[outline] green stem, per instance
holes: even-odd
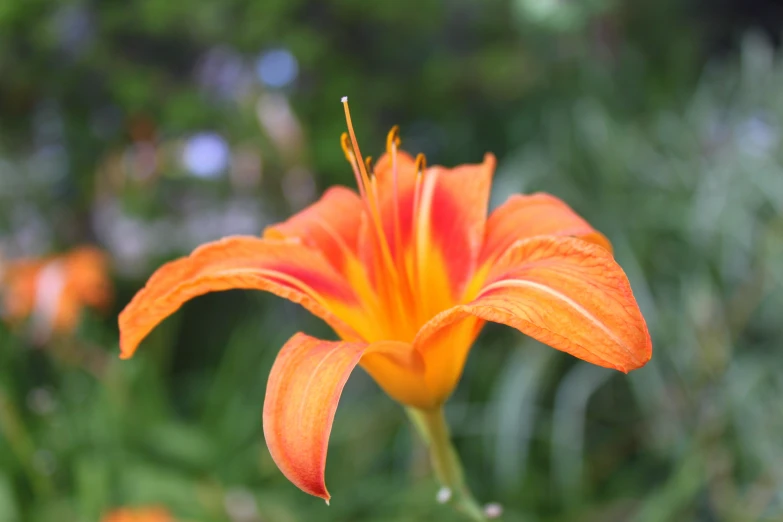
[[[434,473],[442,486],[448,489],[451,495],[449,501],[455,508],[476,522],[483,522],[487,520],[483,510],[473,497],[465,481],[460,459],[451,443],[448,426],[442,408],[427,410],[408,408],[407,412],[417,430],[422,437],[428,448]]]
[[[37,471],[32,463],[35,451],[35,446],[20,417],[10,400],[3,390],[0,390],[0,440],[6,439],[12,452],[18,459],[23,470],[26,474],[36,494],[43,498],[47,498],[52,493],[52,485],[47,476]]]

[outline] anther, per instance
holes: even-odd
[[[373,172],[373,160],[372,156],[368,156],[365,160],[365,166],[368,173],[372,176]]]
[[[352,150],[352,146],[349,135],[346,131],[341,134],[340,141],[341,147],[345,155],[345,156],[349,163],[353,163],[355,158]]]
[[[426,170],[427,166],[426,158],[423,153],[420,153],[416,156],[415,161],[415,165],[417,172],[422,173]]]
[[[391,153],[393,145],[399,147],[401,143],[399,136],[399,126],[396,125],[391,128],[387,135],[386,146],[387,153]]]

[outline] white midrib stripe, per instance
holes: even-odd
[[[542,284],[525,280],[506,280],[493,283],[483,288],[477,299],[478,299],[486,292],[494,289],[506,287],[531,288],[539,290],[552,296],[562,301],[574,309],[594,324],[608,336],[612,340],[624,350],[625,350],[630,357],[635,360],[633,353],[625,343],[610,329],[601,321],[581,305],[566,295],[552,288]]]

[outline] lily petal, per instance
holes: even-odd
[[[470,275],[474,270],[483,244],[488,204],[492,179],[496,165],[496,160],[493,154],[486,154],[482,163],[474,165],[464,165],[451,169],[436,166],[429,169],[424,181],[423,195],[418,218],[421,222],[429,221],[430,229],[430,240],[434,248],[438,249],[449,272],[454,296],[459,296]],[[427,190],[429,177],[435,178],[434,187],[430,195]]]
[[[119,316],[121,358],[130,358],[138,345],[155,326],[178,309],[185,302],[195,297],[209,292],[233,289],[248,289],[265,290],[300,304],[317,316],[323,319],[343,338],[357,341],[360,337],[351,325],[365,322],[358,299],[348,283],[319,253],[300,244],[249,237],[236,236],[206,244],[198,248],[189,256],[168,263],[157,270]]]
[[[424,305],[423,315],[428,315],[455,303],[475,268],[483,242],[489,194],[496,161],[492,154],[487,154],[482,163],[461,166],[452,169],[436,166],[427,169],[417,187],[418,176],[413,158],[401,151],[396,160],[397,175],[395,188],[394,163],[390,155],[386,154],[380,158],[374,170],[378,181],[378,193],[384,231],[395,254],[395,217],[399,218],[400,243],[410,261],[416,265],[414,272],[419,273],[419,285],[430,289],[424,297],[432,301]],[[399,208],[395,216],[395,202]]]
[[[481,264],[497,259],[513,244],[520,240],[540,235],[567,236],[577,237],[605,248],[611,252],[612,248],[608,239],[592,227],[569,206],[559,198],[545,193],[536,193],[528,195],[514,195],[491,213],[486,225],[486,233],[481,256]]]
[[[100,309],[105,309],[110,305],[112,298],[111,282],[109,277],[110,263],[107,254],[98,248],[85,246],[73,250],[64,257],[65,269],[67,273],[67,283],[73,293],[79,297],[85,304]]]
[[[318,250],[338,271],[342,269],[351,257],[355,258],[358,241],[358,228],[363,208],[362,201],[353,190],[340,186],[331,188],[324,193],[320,200],[283,222],[269,227],[264,232],[264,237],[270,239],[296,238],[308,247]]]
[[[486,282],[476,298],[464,305],[458,305],[438,315],[422,327],[413,344],[421,351],[427,367],[436,367],[453,356],[444,340],[455,335],[455,330],[469,328],[478,319],[509,325],[540,341],[591,363],[625,372],[644,366],[651,356],[651,339],[625,273],[606,249],[575,238],[538,236],[513,244],[492,269]],[[453,388],[459,375],[444,376],[435,372],[427,377],[431,386],[440,389]]]
[[[439,404],[431,400],[433,396],[427,387],[424,361],[418,351],[414,350],[413,345],[407,342],[387,340],[373,342],[362,358],[361,363],[362,368],[368,373],[389,396],[400,403],[421,408],[431,408]]]
[[[367,347],[365,343],[334,342],[319,340],[298,332],[291,338],[281,350],[270,373],[263,410],[263,426],[266,442],[274,461],[287,478],[306,493],[329,500],[330,496],[325,485],[325,469],[328,441],[339,398],[351,372],[359,362]]]
[[[364,219],[364,206],[358,195],[350,189],[338,186],[328,189],[319,200],[284,222],[268,227],[264,232],[264,238],[278,240],[293,240],[319,252],[337,271],[343,275],[368,310],[377,310],[377,298],[369,281],[367,272],[361,263],[358,251],[358,242],[360,226]]]
[[[38,279],[47,262],[35,260],[17,260],[9,262],[4,271],[0,273],[3,305],[3,314],[10,322],[19,323],[31,314],[35,307]]]
[[[415,396],[429,396],[423,389],[423,365],[410,344],[394,341],[383,341],[369,344],[320,340],[299,332],[287,342],[278,355],[269,377],[263,411],[263,426],[266,442],[273,460],[288,479],[303,491],[328,501],[330,497],[325,485],[325,470],[328,442],[337,406],[343,389],[353,369],[360,363],[395,399],[394,391],[402,393],[406,404],[424,406]],[[393,383],[390,390],[384,387],[384,382]]]

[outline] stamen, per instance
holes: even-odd
[[[355,134],[346,96],[341,99],[343,105],[350,139],[341,138],[344,150],[349,150],[346,144],[349,140],[352,147],[352,154],[345,153],[354,168],[357,179],[365,189],[362,194],[368,213],[372,221],[383,263],[387,266],[396,284],[399,277],[396,267],[392,258],[388,242],[382,224],[380,205],[377,192],[368,174],[365,163],[357,160],[362,157]]]
[[[396,125],[392,127],[387,135],[387,143],[386,147],[388,153],[390,153],[393,144],[399,147],[400,143],[399,132],[399,126]]]
[[[426,171],[426,158],[423,153],[419,153],[415,159],[416,176],[414,194],[412,221],[412,230],[411,230],[413,250],[413,274],[412,274],[414,285],[418,288],[420,284],[419,255],[419,220],[420,204],[424,175]]]
[[[349,135],[345,132],[342,132],[340,140],[342,149],[347,160],[352,167],[360,194],[362,199],[366,201],[366,189],[365,184],[359,171],[356,166],[357,162],[353,152]]]
[[[365,160],[365,166],[368,172],[372,177],[373,175],[373,160],[372,156],[368,156]]]
[[[419,174],[423,173],[427,167],[426,157],[423,153],[419,153],[415,159],[415,165],[416,169]]]
[[[399,126],[396,125],[392,127],[387,135],[387,140],[386,144],[387,150],[387,154],[391,157],[392,165],[393,189],[393,209],[394,235],[396,259],[401,271],[405,270],[402,249],[402,236],[400,219],[399,198],[398,173],[397,150],[401,142],[399,135]]]
[[[353,162],[355,158],[354,158],[350,140],[350,138],[347,132],[343,132],[340,137],[340,144],[346,158],[349,162]]]
[[[369,188],[369,177],[364,164],[359,162],[358,159],[363,157],[360,151],[353,127],[348,104],[347,96],[344,96],[341,100],[343,104],[349,134],[355,160],[358,164],[361,176],[365,186]]]

